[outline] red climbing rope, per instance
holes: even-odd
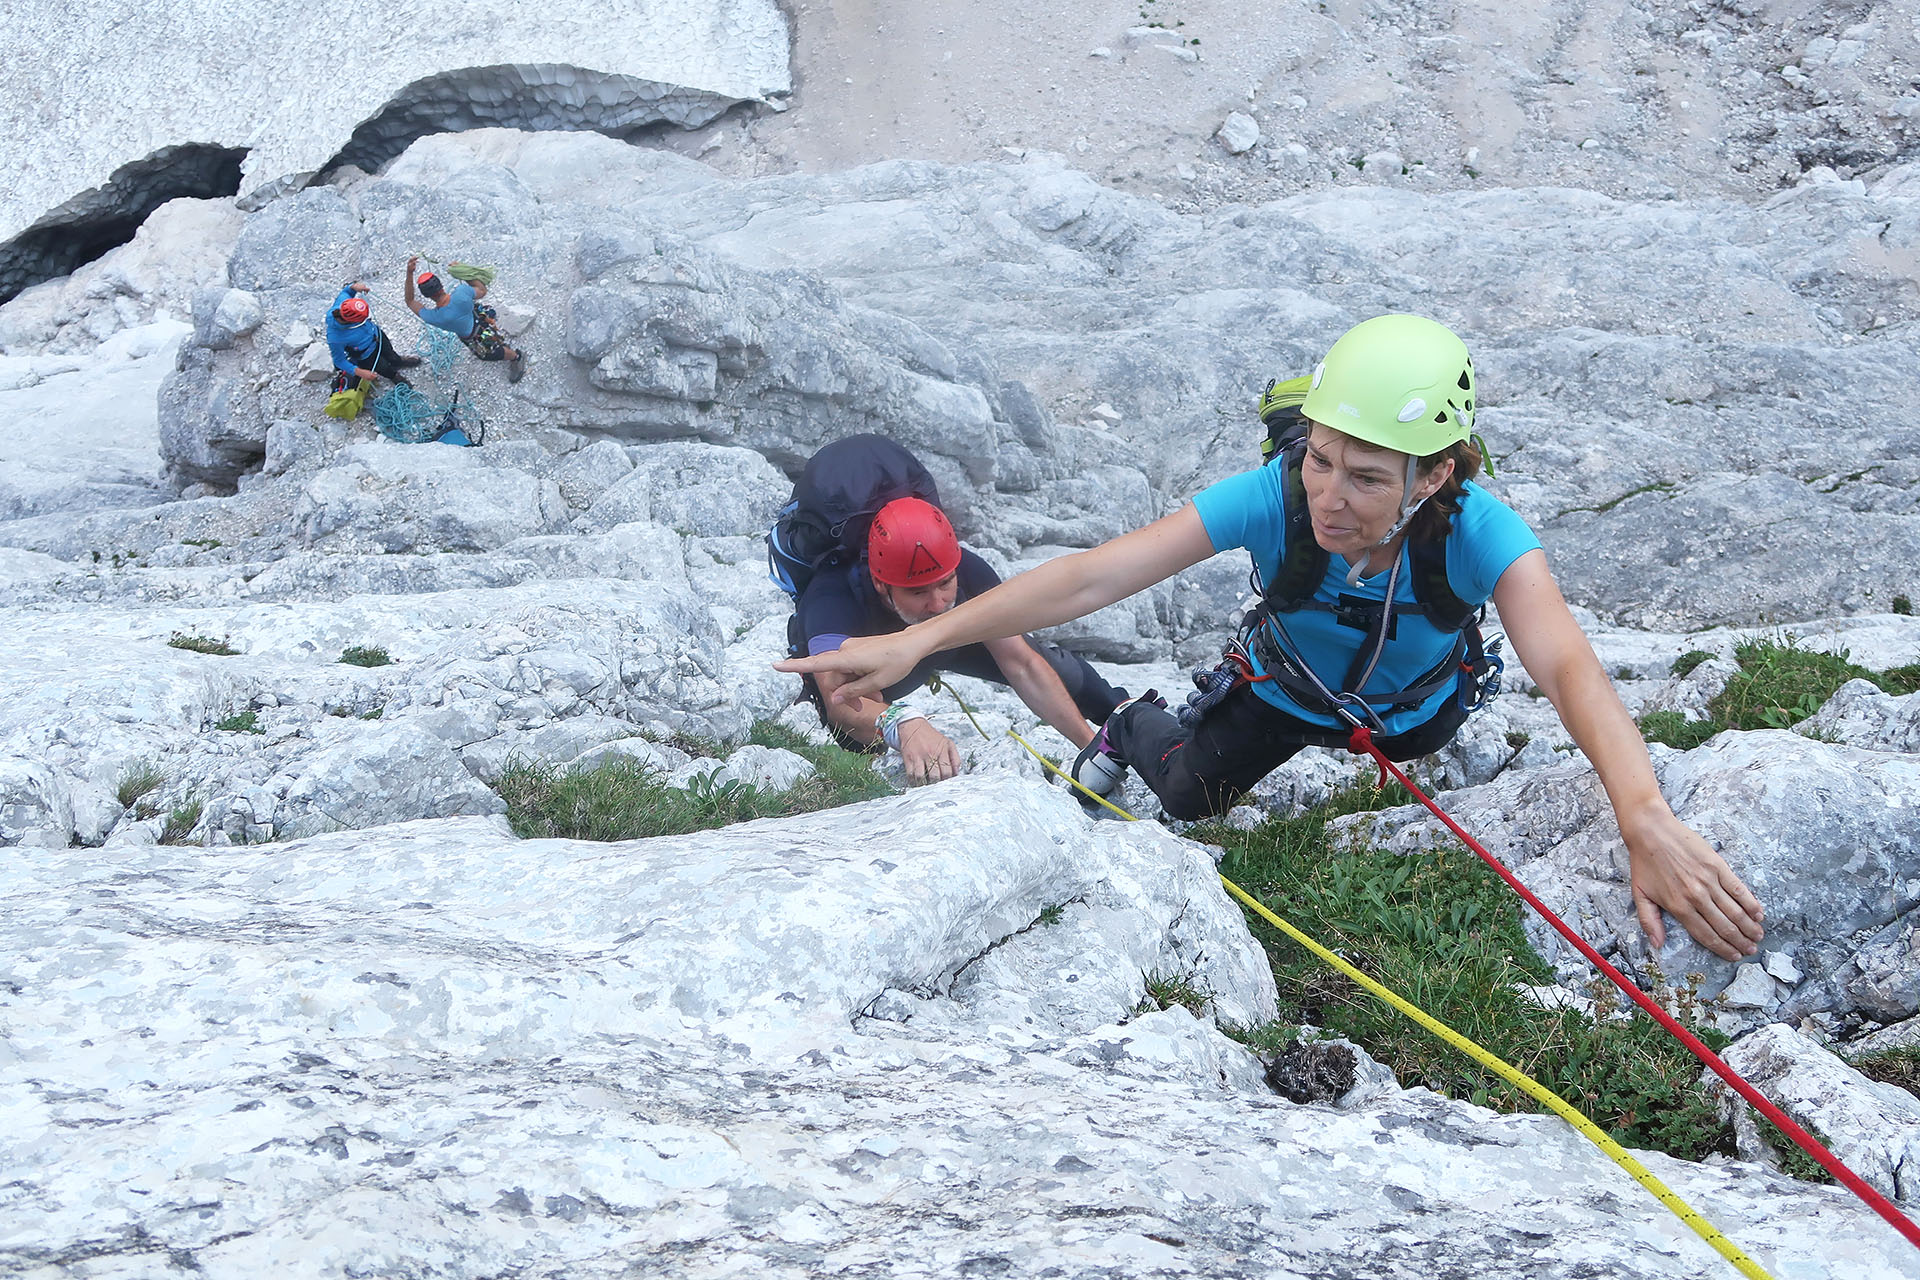
[[[1380,786],[1390,774],[1425,806],[1592,964],[1704,1064],[1812,1158],[1859,1197],[1914,1245],[1920,1248],[1920,1227],[1833,1155],[1824,1145],[1811,1136],[1604,958],[1518,880],[1516,876],[1428,797],[1378,749],[1365,725],[1354,728],[1348,746],[1353,753],[1371,756],[1381,771]]]

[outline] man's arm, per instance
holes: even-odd
[[[1676,818],[1658,787],[1645,744],[1551,576],[1544,552],[1535,548],[1519,558],[1502,574],[1492,597],[1518,656],[1595,770],[1607,792],[1629,852],[1631,890],[1641,926],[1656,949],[1664,943],[1661,908],[1673,914],[1697,942],[1728,961],[1754,954],[1763,935],[1764,908],[1750,890],[1703,838]]]
[[[960,759],[956,744],[922,718],[903,722],[897,732],[900,756],[910,784],[930,783],[957,775],[960,770]],[[875,697],[836,702],[831,693],[849,678],[838,673],[826,672],[816,677],[822,694],[822,704],[831,723],[856,742],[869,747],[882,738],[881,718],[890,706],[885,700]]]
[[[404,301],[406,306],[417,315],[424,308],[424,303],[417,298],[415,287],[415,277],[418,260],[417,256],[409,257],[405,271],[404,292]]]
[[[1197,510],[1190,502],[1178,512],[1092,549],[1050,560],[930,620],[884,636],[854,638],[834,652],[776,662],[776,670],[819,673],[833,671],[847,674],[855,695],[869,695],[905,677],[926,655],[960,645],[1017,635],[1076,619],[1150,586],[1215,554]]]
[[[1095,730],[1080,713],[1058,673],[1023,635],[984,642],[1010,685],[1034,713],[1068,739],[1076,749],[1083,748],[1094,738]]]

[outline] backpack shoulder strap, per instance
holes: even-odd
[[[1428,621],[1437,629],[1443,631],[1463,631],[1478,623],[1484,611],[1463,601],[1451,587],[1446,568],[1448,539],[1410,543],[1408,547],[1410,567],[1410,584],[1416,599],[1424,608]]]
[[[1296,440],[1271,465],[1284,466],[1285,509],[1284,546],[1279,565],[1264,589],[1263,600],[1268,610],[1274,612],[1292,612],[1306,606],[1326,574],[1330,556],[1313,537],[1301,470],[1305,449],[1303,440]]]

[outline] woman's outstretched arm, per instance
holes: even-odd
[[[777,669],[792,672],[833,672],[852,677],[834,691],[835,699],[870,697],[906,676],[917,663],[934,652],[1024,633],[1076,619],[1132,595],[1213,555],[1214,549],[1196,509],[1189,503],[1176,513],[1089,550],[1052,559],[935,618],[892,634],[850,639],[834,652],[776,662]]]
[[[1544,551],[1536,549],[1516,560],[1501,577],[1492,596],[1501,621],[1529,675],[1548,698],[1605,787],[1629,852],[1631,889],[1639,922],[1656,949],[1665,943],[1661,908],[1672,914],[1696,941],[1728,961],[1754,954],[1763,935],[1764,910],[1757,898],[1703,838],[1676,818],[1658,787],[1642,736],[1625,709],[1549,572]]]

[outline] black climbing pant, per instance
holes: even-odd
[[[1345,748],[1348,733],[1291,716],[1257,696],[1249,683],[1237,686],[1191,730],[1181,725],[1173,713],[1146,702],[1131,703],[1105,725],[1111,751],[1136,770],[1170,817],[1190,821],[1222,814],[1270,772],[1307,746]],[[1374,739],[1388,759],[1403,761],[1434,752],[1450,741],[1469,713],[1453,696],[1432,719],[1406,732]]]

